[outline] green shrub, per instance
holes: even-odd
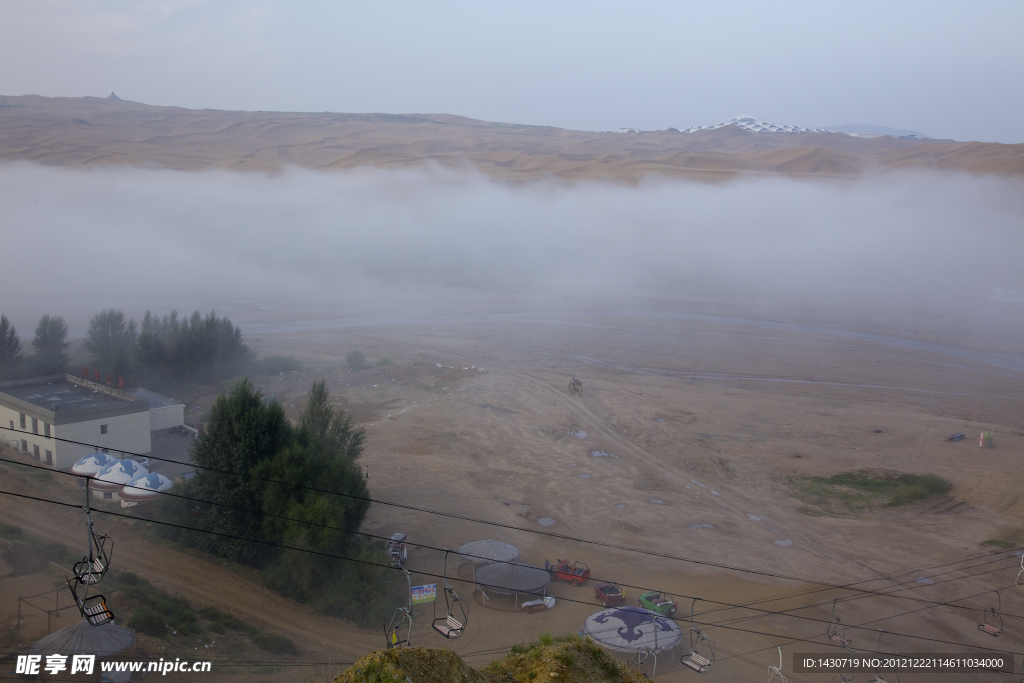
[[[128,627],[142,633],[156,637],[161,638],[165,637],[168,631],[164,618],[149,608],[142,607],[134,613],[127,623]]]
[[[388,356],[384,356],[379,358],[376,364],[379,367],[388,365],[392,363],[392,361]]]
[[[130,572],[123,572],[113,576],[110,584],[113,589],[130,601],[140,605],[136,613],[149,611],[158,614],[163,624],[167,624],[175,631],[181,634],[193,634],[202,632],[197,618],[188,601],[183,598],[172,596],[165,592],[152,586],[148,581]]]
[[[368,367],[365,355],[362,351],[356,350],[351,350],[346,356],[345,360],[348,367],[352,370],[360,370]]]
[[[275,654],[289,654],[294,655],[299,653],[298,649],[290,639],[282,635],[264,632],[260,632],[252,637],[252,642],[262,649]]]

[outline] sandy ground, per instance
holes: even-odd
[[[447,114],[373,114],[246,112],[184,109],[94,98],[0,97],[0,160],[29,160],[60,166],[98,166],[114,164],[183,169],[224,168],[271,171],[290,165],[319,168],[438,166],[477,170],[492,176],[515,180],[557,177],[566,180],[596,179],[634,182],[653,174],[721,181],[739,174],[849,177],[881,169],[935,169],[1017,175],[1024,173],[1024,145],[884,138],[864,139],[837,133],[770,135],[747,132],[734,126],[688,134],[670,129],[632,134],[581,131],[480,121]]]
[[[247,337],[260,354],[291,353],[304,360],[305,371],[258,381],[296,416],[312,378],[324,375],[337,399],[368,431],[367,465],[372,495],[377,499],[438,510],[522,529],[517,530],[373,505],[363,529],[372,534],[408,533],[410,542],[449,548],[488,537],[514,544],[533,565],[566,556],[589,564],[595,577],[702,599],[696,607],[720,658],[707,680],[748,681],[764,679],[781,643],[787,673],[794,652],[829,652],[823,633],[834,597],[857,597],[855,590],[831,589],[812,581],[897,592],[898,597],[863,597],[838,606],[843,623],[904,634],[883,636],[883,652],[962,652],[938,640],[1021,652],[1021,618],[1007,616],[1004,636],[996,640],[976,629],[995,589],[1003,589],[1003,613],[1024,616],[1024,592],[1013,587],[1019,561],[1012,553],[980,544],[989,539],[1023,543],[1020,454],[1024,439],[1021,353],[999,352],[918,346],[827,332],[648,314],[589,313],[552,315],[534,322],[484,315],[381,326],[295,325],[301,314],[268,316]],[[110,525],[118,540],[118,564],[199,605],[214,605],[293,638],[304,650],[303,659],[347,661],[383,644],[383,638],[281,599],[234,571],[146,540],[118,523]],[[529,615],[472,604],[466,636],[449,644],[429,629],[429,611],[417,608],[413,644],[452,648],[476,666],[543,631],[578,631],[595,606],[592,587],[557,583],[550,593],[592,604],[559,601],[553,610]],[[827,475],[860,468],[941,474],[956,485],[951,498],[896,510],[825,514],[799,495],[786,477]],[[75,513],[0,499],[0,519],[70,545],[79,537]],[[7,624],[19,593],[52,587],[53,576],[0,578],[0,620]],[[341,362],[352,348],[393,359],[387,366],[352,373]],[[413,571],[440,573],[442,553],[413,547],[408,564]],[[253,680],[312,680],[327,674],[294,667],[249,677]],[[543,531],[695,560],[687,562],[530,533]],[[659,663],[658,679],[672,681],[694,676],[679,669],[679,648]],[[727,607],[757,601],[767,610],[795,609],[812,621]],[[855,649],[873,650],[877,631],[849,630]],[[902,680],[961,681],[999,678],[954,674],[943,676],[902,676]],[[979,450],[976,437],[981,429],[995,429],[995,448]],[[584,381],[583,396],[569,396],[565,386],[572,375]],[[787,674],[791,681],[830,680],[827,674]],[[973,610],[936,607],[927,602],[956,600]],[[950,445],[941,437],[962,429],[969,439]],[[211,403],[212,393],[189,400],[198,411]],[[471,582],[459,580],[459,595],[473,596]],[[639,589],[626,587],[627,601],[634,605]],[[708,566],[697,562],[744,568],[747,572]]]

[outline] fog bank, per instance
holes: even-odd
[[[896,174],[855,181],[815,181],[774,178],[740,180],[714,185],[676,180],[651,180],[637,186],[549,181],[518,185],[439,170],[325,172],[295,169],[276,175],[221,171],[189,172],[119,168],[82,171],[23,164],[0,166],[0,226],[4,239],[0,310],[13,317],[26,341],[39,314],[46,312],[78,319],[108,305],[131,310],[208,307],[267,299],[341,300],[386,287],[419,292],[431,287],[536,294],[594,302],[622,297],[739,302],[752,305],[874,310],[890,315],[945,315],[986,308],[1020,320],[1024,293],[1024,188],[1019,180],[944,174]]]

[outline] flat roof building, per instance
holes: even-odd
[[[151,453],[151,428],[150,403],[146,398],[70,375],[62,374],[0,383],[0,435],[5,442],[43,464],[59,469],[68,469],[82,456],[98,451],[146,454]],[[78,443],[57,441],[57,437]]]

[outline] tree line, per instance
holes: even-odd
[[[109,308],[95,314],[90,321],[85,341],[88,356],[85,360],[89,367],[113,378],[123,377],[131,383],[157,387],[169,387],[189,383],[206,383],[231,377],[241,372],[252,362],[254,355],[243,341],[240,329],[225,316],[219,317],[212,311],[204,316],[197,311],[189,317],[179,317],[176,310],[162,317],[147,311],[140,325],[117,309]],[[31,342],[33,353],[24,354],[16,329],[5,315],[0,317],[0,379],[48,375],[66,372],[77,374],[77,368],[70,367],[68,327],[63,317],[47,315],[41,317]]]
[[[229,393],[219,395],[211,409],[204,433],[193,446],[189,458],[197,466],[194,478],[177,483],[171,491],[183,497],[162,497],[155,514],[189,529],[165,527],[164,533],[179,543],[256,568],[269,588],[318,610],[365,625],[379,625],[388,609],[394,609],[401,582],[395,571],[336,559],[326,555],[356,558],[375,563],[386,563],[380,542],[372,543],[342,529],[358,530],[369,508],[368,490],[357,460],[364,449],[365,431],[353,427],[345,414],[331,406],[325,379],[313,382],[297,426],[293,426],[276,400],[266,400],[248,379],[238,382]],[[323,554],[286,550],[244,539],[255,539]],[[310,487],[343,495],[331,495],[299,487]],[[202,530],[215,531],[222,535],[204,534]]]

